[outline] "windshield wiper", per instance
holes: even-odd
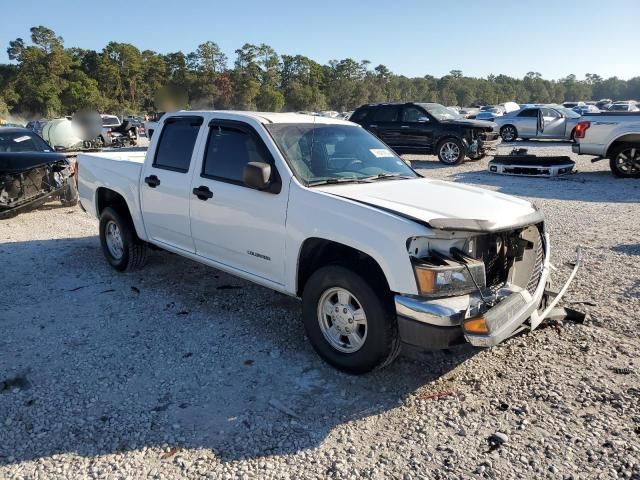
[[[331,178],[327,179],[308,182],[306,184],[307,187],[311,187],[313,186],[329,184],[350,183],[369,183],[373,180],[367,177],[360,178],[350,177],[341,177],[339,178]]]
[[[397,173],[380,173],[380,174],[368,177],[366,177],[366,180],[371,181],[373,181],[385,179],[411,179],[416,177],[405,175],[404,175]]]

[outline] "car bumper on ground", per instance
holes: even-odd
[[[570,276],[561,290],[540,310],[543,298],[551,293],[546,290],[552,266],[550,262],[549,241],[546,237],[545,246],[545,260],[538,285],[533,295],[523,288],[506,286],[497,292],[495,305],[487,309],[479,293],[441,299],[431,300],[399,295],[395,295],[395,304],[402,341],[425,349],[442,349],[465,341],[477,347],[486,347],[495,346],[524,328],[525,321],[529,320],[529,328],[534,329],[547,317],[566,291],[576,273],[581,261],[581,252],[578,248],[576,261]],[[465,322],[482,317],[488,328],[488,332],[481,334],[465,331]]]

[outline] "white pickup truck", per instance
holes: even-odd
[[[494,346],[523,328],[534,328],[549,314],[574,276],[578,262],[564,288],[552,295],[547,288],[551,269],[549,240],[540,211],[524,200],[473,187],[423,178],[375,137],[361,127],[346,121],[305,115],[219,111],[185,111],[166,114],[146,153],[106,152],[79,154],[79,193],[83,209],[99,219],[99,236],[106,260],[117,270],[129,270],[144,265],[148,243],[301,299],[304,329],[316,352],[331,365],[351,373],[362,373],[391,362],[404,342],[428,349],[443,348],[466,341],[476,346]]]
[[[640,112],[606,112],[598,114],[585,114],[575,127],[575,142],[572,147],[573,152],[583,155],[594,155],[598,157],[592,161],[609,159],[611,172],[617,177],[630,178],[640,178]]]

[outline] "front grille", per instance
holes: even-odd
[[[533,295],[540,281],[544,262],[544,243],[542,233],[542,225],[538,226],[533,225],[523,229],[486,235],[478,238],[475,253],[477,258],[485,263],[486,283],[488,288],[495,291],[508,283],[521,287]]]
[[[527,288],[528,292],[532,295],[534,294],[539,284],[542,273],[544,261],[544,245],[542,236],[538,230],[539,240],[536,245],[536,258],[534,268],[529,281]]]

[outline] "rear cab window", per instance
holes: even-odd
[[[203,117],[187,116],[185,117],[172,117],[167,120],[162,128],[156,149],[152,167],[183,173],[188,172],[196,141],[200,127],[203,122]]]

